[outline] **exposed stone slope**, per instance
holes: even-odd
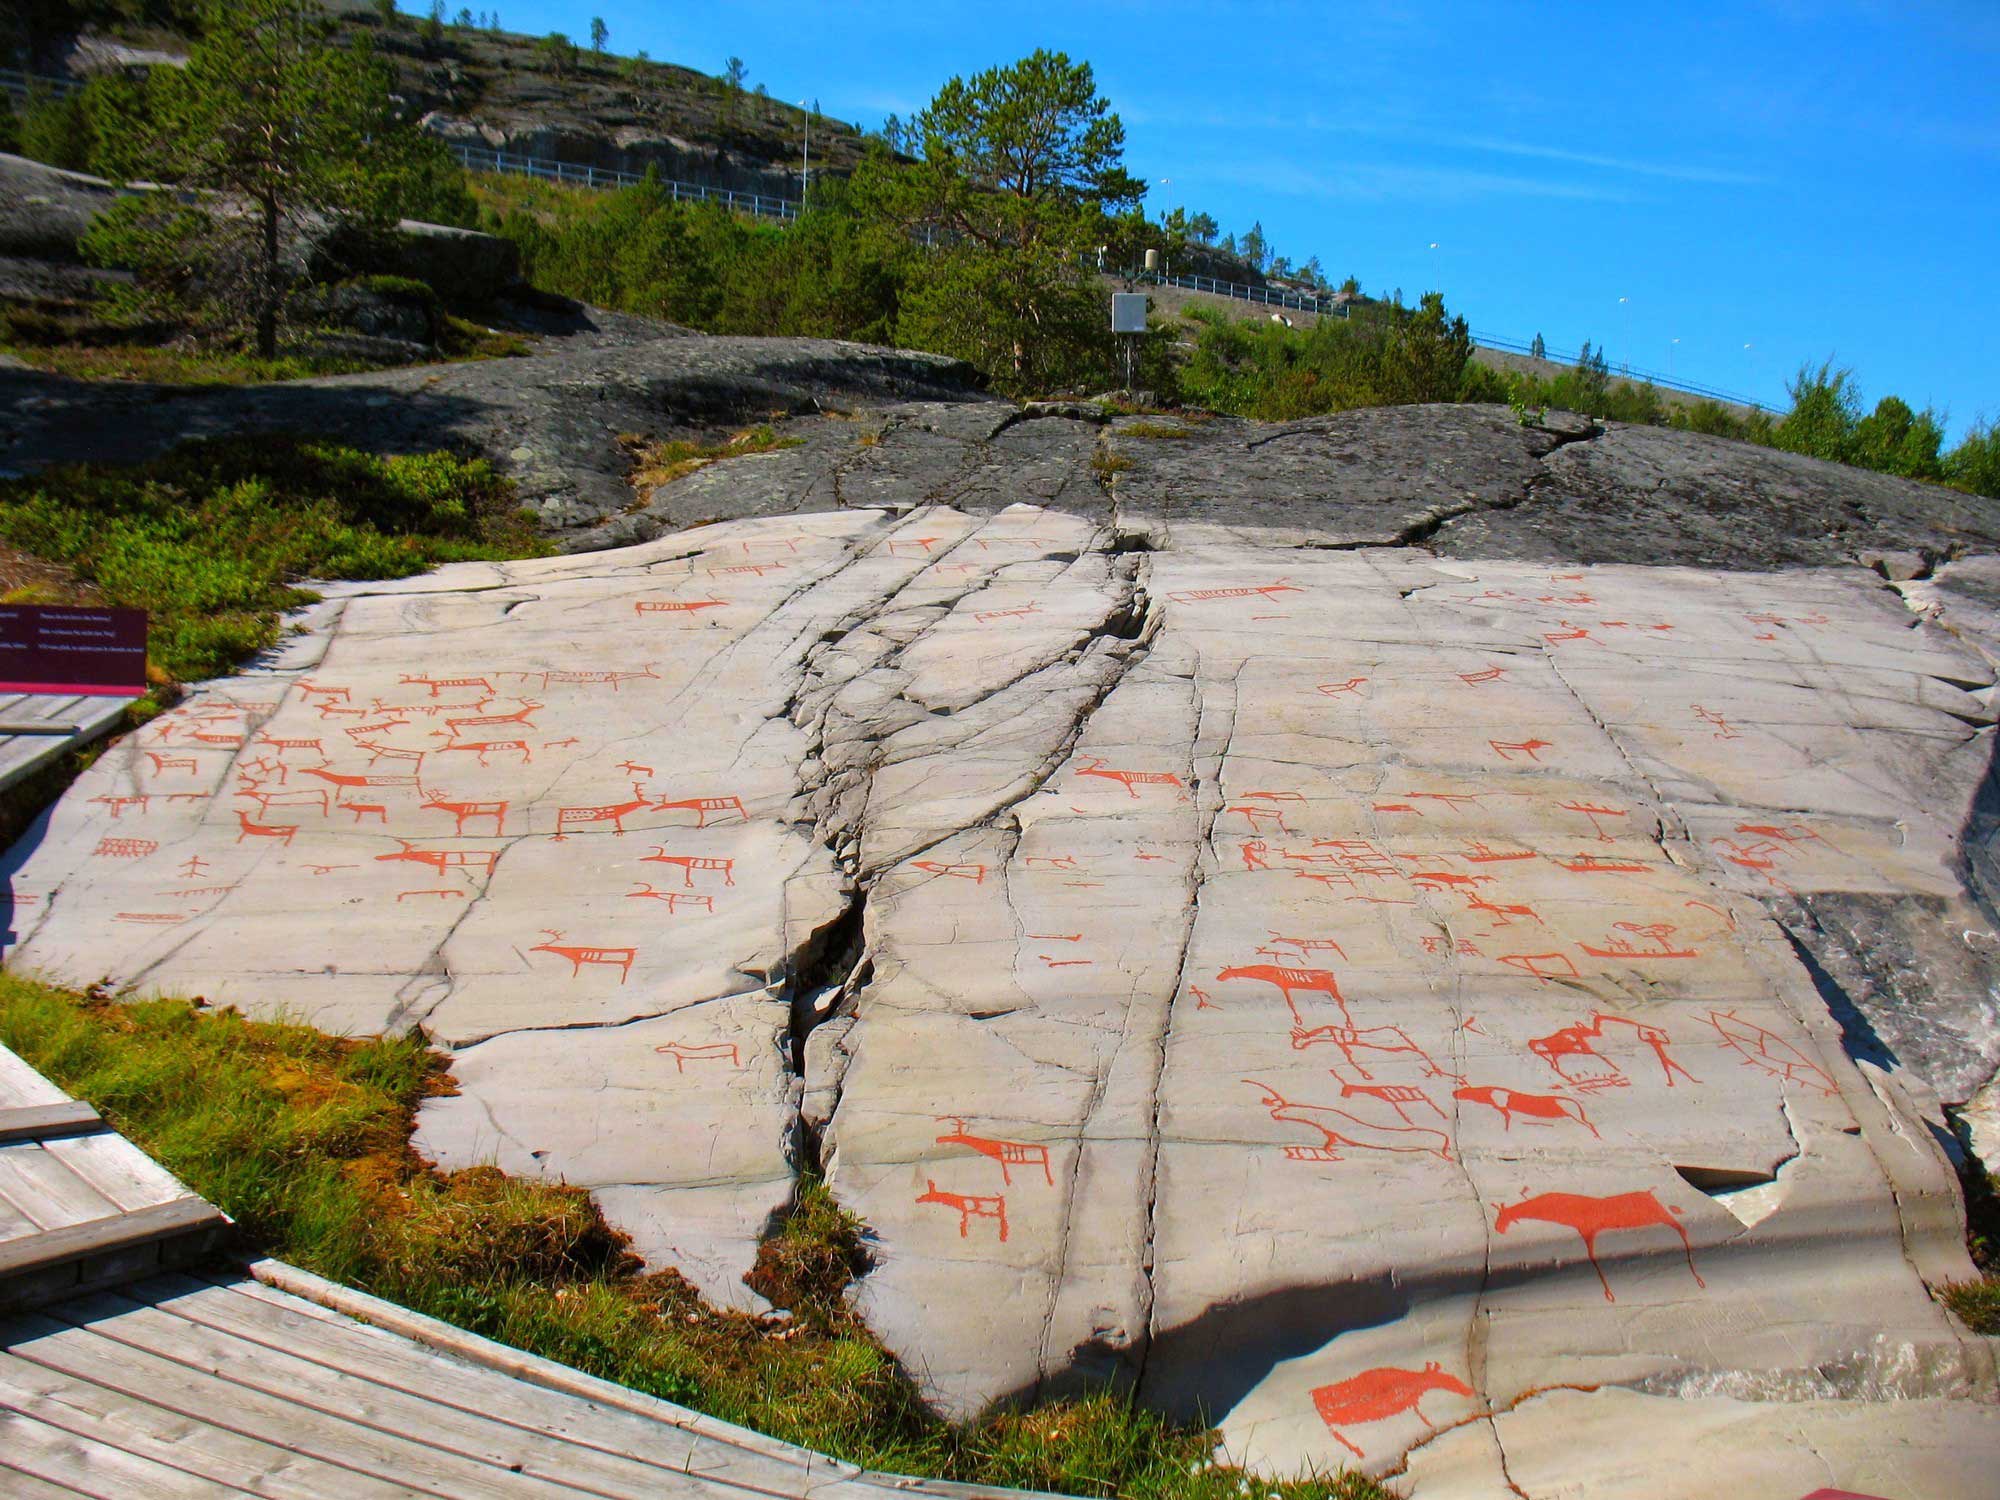
[[[715,466],[652,496],[635,529],[738,516],[614,551],[334,589],[281,659],[202,693],[107,755],[7,861],[18,967],[59,979],[289,1010],[337,1030],[421,1024],[454,1049],[461,1094],[425,1106],[418,1141],[436,1157],[585,1182],[644,1252],[739,1305],[758,1235],[808,1159],[874,1233],[857,1305],[947,1411],[1114,1377],[1164,1408],[1219,1416],[1232,1453],[1275,1472],[1350,1464],[1408,1475],[1418,1497],[1802,1493],[1824,1482],[1873,1493],[1976,1494],[2000,1434],[1993,1347],[1952,1322],[1930,1291],[1970,1272],[1940,1101],[1977,1105],[1995,1070],[1992,742],[2000,570],[1988,555],[1927,566],[1919,553],[1991,548],[1992,507],[1736,447],[1572,424],[1536,431],[1481,409],[1360,413],[1278,429],[1216,421],[1168,438],[1080,410],[972,402],[899,406],[806,425],[803,447]],[[1701,520],[1748,486],[1765,498],[1726,532]]]

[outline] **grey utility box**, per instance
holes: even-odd
[[[1149,298],[1145,294],[1133,293],[1114,293],[1112,297],[1111,330],[1116,334],[1144,334],[1147,330],[1147,319]]]

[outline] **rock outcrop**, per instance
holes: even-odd
[[[1017,410],[974,400],[815,420],[802,447],[715,466],[658,492],[622,523],[662,534],[619,550],[331,589],[282,656],[195,696],[107,754],[7,861],[19,970],[290,1012],[337,1031],[421,1024],[453,1050],[460,1094],[425,1105],[417,1144],[448,1166],[484,1161],[588,1184],[642,1252],[739,1306],[758,1237],[808,1160],[872,1232],[857,1305],[934,1401],[952,1414],[1112,1378],[1169,1411],[1218,1417],[1231,1455],[1272,1473],[1350,1465],[1402,1476],[1417,1496],[1799,1495],[1825,1483],[1888,1494],[1977,1494],[2000,1433],[1993,1345],[1954,1323],[1932,1292],[1969,1274],[1947,1106],[1976,1104],[1996,1072],[1993,755],[2000,518],[1994,505],[1727,444],[1457,408],[1360,413],[1282,428]]]

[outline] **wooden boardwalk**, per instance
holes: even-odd
[[[109,1127],[91,1107],[73,1100],[4,1047],[0,1047],[0,1309],[31,1304],[183,1264],[209,1253],[227,1219]]]
[[[956,1500],[1021,1493],[873,1474],[478,1337],[274,1261],[224,1266],[207,1248],[228,1220],[5,1048],[0,1048],[0,1299],[12,1289],[11,1311],[0,1315],[0,1495],[12,1500],[177,1500],[181,1497],[253,1496],[276,1500],[377,1500],[381,1497],[665,1497],[885,1500],[910,1495]],[[161,1267],[191,1254],[202,1263],[184,1272]]]
[[[0,694],[0,790],[28,775],[62,751],[110,731],[137,694],[128,696]]]

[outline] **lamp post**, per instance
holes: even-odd
[[[1629,377],[1630,371],[1629,297],[1620,295],[1618,302],[1623,311],[1621,335],[1623,344],[1623,353],[1622,372]]]
[[[802,164],[801,210],[809,190],[810,162],[810,112],[807,105],[807,101],[802,99],[799,103],[802,113],[804,133]]]

